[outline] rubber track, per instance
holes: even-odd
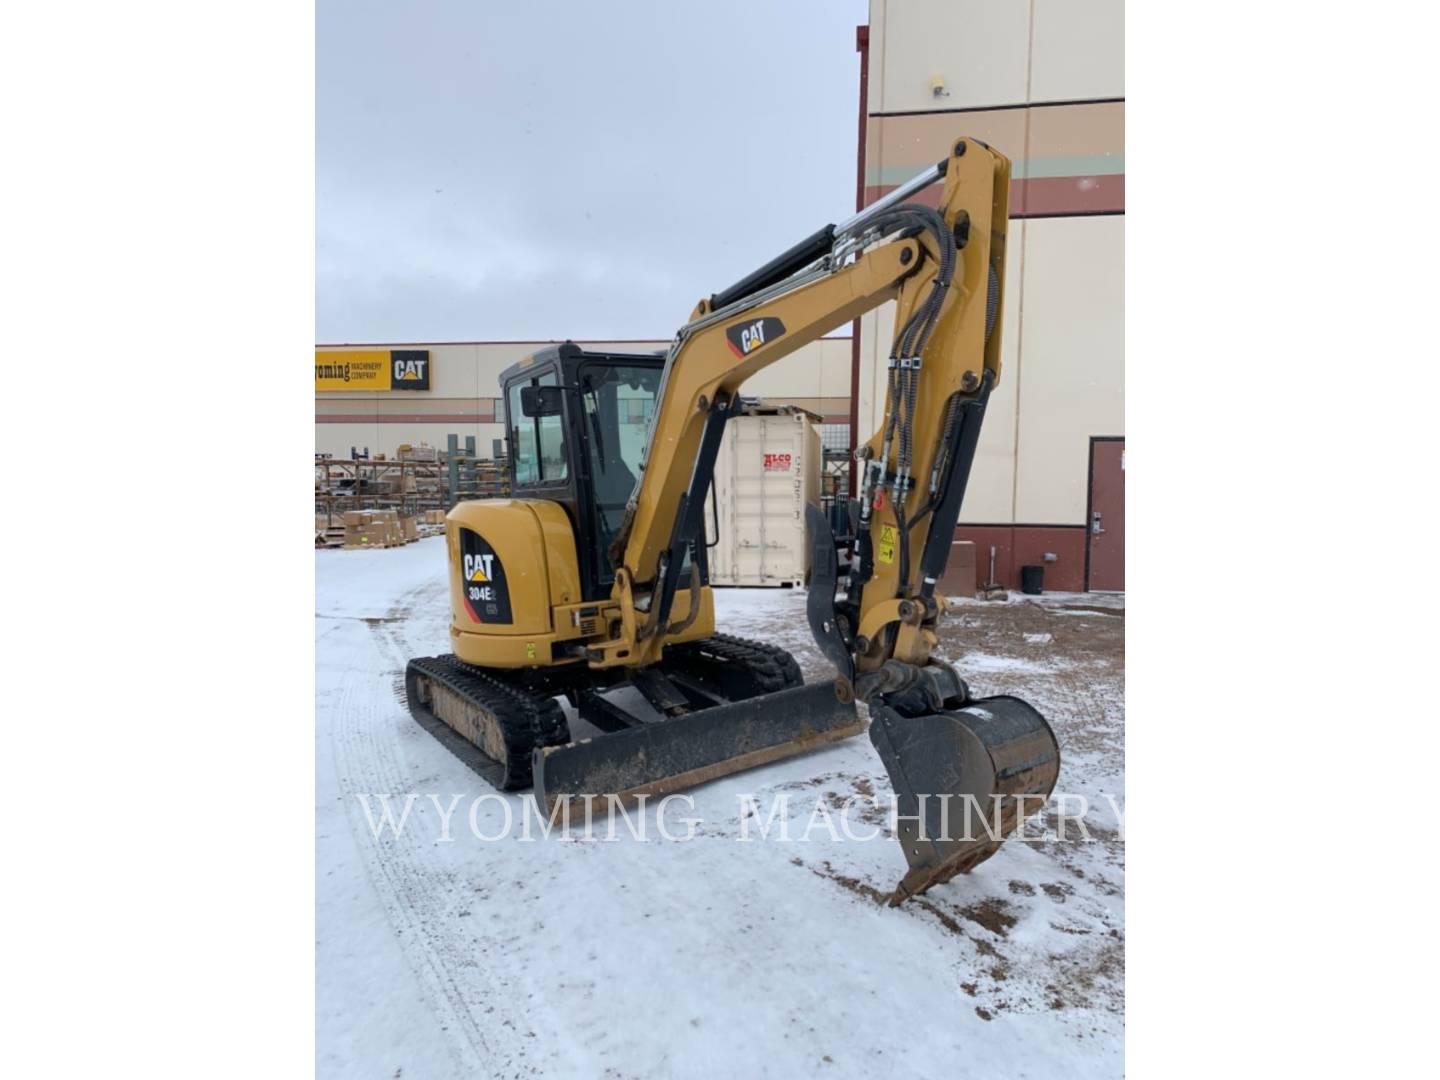
[[[570,741],[568,721],[557,699],[530,692],[496,672],[465,663],[453,655],[411,659],[410,671],[442,684],[495,716],[506,748],[506,761],[495,762],[417,702],[410,702],[415,717],[481,775],[505,790],[525,789],[533,783],[532,754],[535,747],[564,745]],[[756,695],[802,685],[803,679],[798,664],[788,652],[770,644],[717,633],[708,638],[669,648],[661,667],[673,664],[683,668],[687,656],[744,670],[755,687]]]
[[[411,670],[439,683],[484,709],[497,719],[506,750],[506,761],[497,764],[503,766],[498,785],[507,790],[525,788],[532,784],[532,752],[536,746],[562,745],[570,740],[566,716],[558,701],[550,697],[543,698],[511,683],[494,672],[467,664],[452,655],[411,659],[409,666]],[[411,702],[412,712],[425,706]]]
[[[704,639],[666,649],[666,658],[682,661],[688,655],[698,655],[731,666],[742,667],[752,676],[759,693],[768,693],[801,685],[803,678],[797,662],[787,651],[769,644],[726,634],[718,633]]]

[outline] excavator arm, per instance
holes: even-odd
[[[897,301],[884,423],[858,451],[862,472],[856,573],[834,631],[821,631],[822,647],[846,682],[883,670],[888,660],[923,668],[928,662],[941,603],[933,594],[951,543],[986,398],[1000,376],[1000,307],[1003,288],[1009,169],[1007,158],[975,140],[961,139],[950,157],[840,226],[828,226],[726,292],[700,301],[669,351],[642,469],[610,556],[618,571],[612,599],[620,611],[620,634],[591,648],[592,666],[639,665],[657,661],[667,636],[681,628],[668,621],[688,558],[702,541],[705,501],[726,420],[738,408],[740,388],[753,374],[888,301]],[[944,182],[936,209],[901,201],[938,181]]]
[[[897,801],[897,834],[911,868],[891,897],[895,904],[983,861],[1053,790],[1059,767],[1058,743],[1046,720],[1026,702],[1010,696],[975,698],[956,670],[933,657],[944,599],[935,592],[949,554],[989,395],[998,384],[1010,162],[977,139],[960,139],[946,159],[841,225],[825,227],[731,288],[699,302],[669,350],[641,472],[613,547],[612,635],[587,650],[591,667],[644,666],[659,661],[668,636],[683,632],[699,607],[700,575],[690,573],[688,616],[671,622],[676,593],[703,540],[704,509],[724,428],[746,379],[817,338],[892,300],[896,301],[883,424],[856,450],[860,476],[855,549],[847,578],[839,579],[834,539],[825,516],[810,507],[808,518],[813,565],[807,612],[817,644],[836,669],[834,697],[845,706],[857,700],[869,706],[871,739],[890,776]],[[904,201],[942,182],[937,207]]]

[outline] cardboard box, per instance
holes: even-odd
[[[418,523],[416,518],[412,516],[401,517],[401,526],[403,534],[407,541],[418,539]]]
[[[347,529],[345,533],[345,547],[385,547],[395,542],[390,532],[386,528],[382,527],[367,527]]]
[[[423,442],[418,445],[402,444],[397,448],[397,457],[401,460],[409,460],[425,462],[433,462],[437,460],[437,449]]]
[[[344,543],[346,547],[381,547],[397,545],[405,542],[406,534],[400,515],[395,510],[362,510],[358,511],[347,511],[344,515]]]
[[[941,595],[971,598],[975,598],[977,589],[976,568],[976,550],[973,541],[956,541],[952,543],[944,572],[936,589]]]

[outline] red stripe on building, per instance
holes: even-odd
[[[1018,180],[1012,179],[1010,186],[1010,215],[1013,220],[1034,217],[1123,213],[1125,208],[1125,179],[1123,175],[1052,177]],[[932,207],[937,207],[944,186],[936,184],[917,194],[912,201]],[[866,204],[873,203],[899,185],[871,185],[866,188]]]

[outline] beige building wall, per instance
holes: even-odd
[[[425,442],[444,449],[449,434],[476,437],[478,454],[488,457],[494,439],[505,437],[500,401],[499,373],[550,342],[479,342],[471,343],[407,343],[316,345],[316,354],[356,348],[428,350],[432,359],[430,391],[316,392],[316,451],[347,459],[352,446],[393,457],[399,444]],[[850,337],[815,341],[754,377],[744,388],[744,393],[799,405],[824,416],[833,423],[848,419],[851,354]],[[666,349],[668,340],[580,342],[587,349],[642,353]]]
[[[869,112],[931,111],[939,107],[1002,105],[1027,101],[1027,81],[1030,3],[1022,0],[870,0],[870,46]],[[932,89],[932,78],[943,77],[951,99],[936,99]]]
[[[867,106],[870,113],[926,112],[937,110],[1124,97],[1124,0],[871,0],[869,29],[870,71]],[[932,85],[936,76],[943,80],[945,95],[936,97]]]
[[[869,25],[860,41],[867,79],[862,170],[863,202],[871,203],[947,154],[958,136],[983,139],[1013,160],[1001,381],[991,399],[956,537],[976,543],[980,574],[988,577],[991,550],[998,582],[1014,587],[1020,566],[1044,561],[1047,588],[1087,588],[1091,439],[1124,436],[1124,0],[871,0]],[[894,326],[893,304],[861,319],[856,397],[860,440],[875,430],[883,418],[885,367]]]
[[[1024,100],[1031,102],[1072,101],[1099,98],[1124,98],[1124,0],[1033,0],[1032,10],[1029,93]]]
[[[868,45],[868,108],[865,169],[866,201],[872,201],[941,157],[959,134],[980,137],[1011,157],[1014,164],[1005,298],[1002,379],[991,399],[961,520],[963,525],[1085,525],[1090,437],[1124,435],[1123,1],[1119,0],[1036,0],[1032,3],[997,3],[992,0],[872,0]],[[858,410],[861,440],[883,421],[885,363],[893,332],[893,304],[861,319]]]
[[[1010,379],[1018,394],[1014,521],[1018,523],[1084,523],[1087,503],[1090,436],[1124,435],[1124,216],[1101,216],[1033,220],[1024,223],[1023,285],[1017,378]]]

